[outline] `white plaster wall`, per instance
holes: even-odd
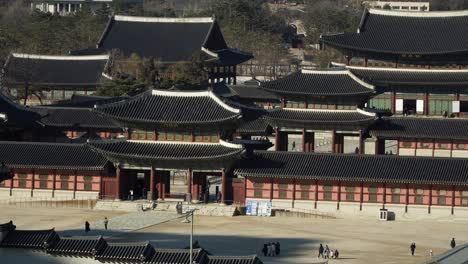
[[[19,198],[24,197],[30,198],[31,196],[31,189],[25,189],[13,188],[12,191],[12,196],[15,197]]]
[[[405,218],[414,219],[423,218],[427,218],[428,214],[428,210],[429,206],[427,205],[408,205],[408,211],[405,216]]]
[[[419,156],[424,156],[429,157],[427,156],[431,157],[433,154],[433,150],[431,149],[417,149],[416,151],[416,155]]]
[[[55,199],[62,200],[69,200],[73,199],[74,195],[72,194],[74,193],[73,191],[55,190],[54,197]]]
[[[453,150],[452,153],[452,157],[455,157],[468,158],[468,151],[460,150]]]
[[[455,207],[454,210],[454,216],[455,218],[468,219],[468,208],[466,207]]]
[[[364,143],[364,153],[370,155],[375,155],[376,141],[367,141],[367,139]]]
[[[362,211],[360,211],[360,215],[365,216],[371,217],[377,219],[379,218],[379,213],[381,208],[382,210],[382,204],[378,203],[363,203],[362,207]]]
[[[0,188],[0,198],[6,198],[10,197],[10,188]]]
[[[452,151],[448,150],[445,150],[437,149],[435,150],[434,151],[434,156],[437,157],[450,157],[450,152]]]
[[[295,209],[310,210],[314,210],[315,202],[310,200],[296,200],[294,203],[294,207]]]
[[[451,206],[433,206],[435,205],[431,206],[431,211],[430,218],[448,218],[452,216],[451,213]]]
[[[36,189],[34,190],[33,191],[33,197],[36,198],[52,198],[52,190],[46,190]]]
[[[317,211],[319,212],[323,212],[330,213],[328,212],[336,213],[337,211],[337,202],[329,201],[331,202],[325,201],[318,201],[317,204]]]
[[[415,149],[412,149],[400,148],[398,154],[401,156],[415,156]]]
[[[273,199],[272,202],[272,206],[273,208],[284,209],[288,209],[293,207],[292,204],[292,200],[280,199]]]
[[[77,191],[75,194],[75,198],[78,199],[98,199],[99,197],[99,192],[85,191]]]

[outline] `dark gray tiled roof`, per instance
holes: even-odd
[[[118,162],[129,161],[133,164],[139,164],[153,166],[159,168],[166,167],[173,168],[178,167],[207,168],[223,168],[238,158],[243,150],[242,146],[228,143],[202,143],[182,142],[142,141],[123,141],[117,140],[115,141],[97,141],[89,143],[92,148],[101,153],[109,159]]]
[[[401,117],[390,117],[379,120],[372,125],[369,130],[370,135],[378,137],[389,138],[404,138],[433,139],[456,140],[468,140],[468,119],[454,118],[445,118]]]
[[[309,71],[303,70],[300,72],[296,72],[274,81],[264,82],[260,85],[264,89],[271,92],[280,94],[301,95],[315,95],[332,96],[336,95],[343,96],[368,95],[373,94],[374,92],[373,86],[363,82],[347,70],[339,71],[335,70],[321,71]]]
[[[259,258],[255,256],[239,257],[216,256],[215,256],[209,256],[208,259],[207,264],[261,264],[262,262]]]
[[[29,248],[37,250],[45,250],[48,254],[87,258],[93,258],[101,262],[120,263],[164,264],[186,264],[189,260],[189,249],[164,249],[154,248],[149,242],[141,243],[109,243],[101,237],[60,237],[53,229],[49,230],[18,231],[14,229],[14,225],[11,223],[1,224],[0,227],[4,226],[11,227],[7,235],[0,244],[0,247],[11,248]],[[227,257],[219,256],[212,256],[205,250],[200,248],[193,250],[193,257],[194,263],[201,264],[263,264],[256,256],[240,257],[231,256]]]
[[[372,84],[378,86],[399,85],[435,86],[447,87],[452,86],[464,86],[468,85],[468,70],[446,70],[414,69],[377,68],[353,67],[349,67],[347,68],[364,81]]]
[[[468,244],[464,244],[457,246],[454,248],[434,257],[426,263],[429,264],[466,264],[468,259]]]
[[[48,87],[55,86],[62,88],[86,88],[95,87],[101,83],[102,75],[105,70],[108,59],[108,55],[94,56],[46,56],[23,54],[17,54],[13,53],[9,58],[5,67],[5,76],[7,81],[11,83],[23,83],[27,82],[36,85],[43,85]]]
[[[266,121],[273,127],[305,128],[314,128],[331,129],[343,127],[348,127],[352,129],[362,127],[366,127],[376,119],[375,115],[359,110],[323,110],[299,109],[281,108],[283,109],[276,109],[269,112],[265,117]]]
[[[114,16],[111,19],[97,47],[108,50],[118,49],[128,56],[135,53],[142,57],[151,57],[166,62],[189,61],[194,53],[200,51],[203,47],[211,51],[227,49],[227,46],[217,23],[211,18],[169,18]]]
[[[100,105],[119,101],[123,100],[128,98],[128,96],[108,97],[97,96],[91,95],[84,95],[74,94],[70,99],[58,101],[50,105],[47,106],[50,107],[64,107],[87,108],[92,108],[96,105]]]
[[[100,170],[104,169],[108,162],[102,155],[92,150],[87,145],[79,144],[49,143],[29,142],[0,141],[0,161],[3,161],[8,168],[27,168],[50,169],[69,169],[92,170]]]
[[[156,248],[154,255],[144,264],[161,264],[165,263],[176,264],[182,264],[189,263],[190,257],[190,250],[184,249],[160,249]],[[193,249],[193,260],[196,263],[206,263],[207,253],[204,249]]]
[[[41,117],[41,114],[33,110],[28,107],[21,105],[13,101],[1,92],[0,93],[0,114],[5,115],[5,119],[2,118],[1,122],[4,122],[5,125],[9,127],[24,128],[31,128],[39,126],[37,122]]]
[[[329,180],[361,181],[372,182],[403,183],[438,184],[468,185],[468,159],[420,157],[409,157],[390,155],[362,155],[307,153],[268,151],[259,151],[250,159],[242,160],[235,171],[236,175],[255,177],[275,177]]]
[[[91,128],[114,129],[119,129],[119,125],[115,122],[110,119],[103,116],[99,113],[91,109],[83,108],[57,107],[38,107],[34,108],[45,114],[44,115],[39,122],[46,126],[50,127],[71,128]]]
[[[151,90],[144,93],[124,101],[103,105],[95,108],[98,112],[122,122],[136,122],[151,125],[164,127],[168,126],[173,127],[188,125],[200,125],[207,124],[214,126],[227,122],[235,122],[240,116],[240,110],[230,107],[224,103],[210,91],[190,92],[181,92],[154,90]]]
[[[262,117],[249,121],[242,121],[240,125],[236,131],[236,132],[240,134],[244,134],[253,135],[253,136],[258,135],[262,136],[263,135],[267,135],[271,134],[272,130],[272,128],[271,127],[263,117]]]
[[[107,245],[106,241],[101,237],[61,237],[54,243],[52,247],[47,248],[47,252],[51,254],[62,255],[70,255],[89,256],[93,256],[103,250]]]
[[[230,88],[234,91],[235,95],[241,99],[246,99],[256,101],[254,100],[263,101],[279,102],[280,98],[274,94],[263,89],[256,85],[231,85]]]
[[[9,231],[6,237],[0,242],[0,247],[23,248],[42,249],[47,247],[52,241],[58,237],[53,228],[49,230],[15,230]]]
[[[154,249],[149,243],[141,244],[112,244],[108,243],[106,247],[98,254],[95,257],[97,260],[105,262],[131,262],[129,261],[143,262],[149,260],[154,253]]]
[[[357,33],[345,33],[333,35],[325,35],[321,37],[321,41],[326,44],[336,47],[353,50],[378,52],[392,54],[444,54],[465,52],[468,51],[468,13],[465,11],[443,12],[404,12],[381,10],[366,10],[362,19]]]

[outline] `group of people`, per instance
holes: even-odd
[[[85,232],[87,233],[91,231],[90,227],[90,223],[87,221],[85,221]],[[109,221],[107,217],[104,217],[103,223],[104,225],[105,230],[109,229],[108,228],[108,225]]]
[[[337,259],[339,257],[339,253],[338,249],[333,250],[328,247],[330,246],[326,245],[324,248],[322,244],[320,244],[319,249],[318,259],[319,258],[329,259],[333,258]]]
[[[280,244],[277,240],[277,242],[270,242],[266,244],[263,245],[262,252],[264,255],[265,256],[275,256],[279,255],[281,250],[280,249]]]
[[[410,246],[410,251],[412,256],[414,256],[416,248],[416,243],[414,242],[412,242]],[[453,239],[450,242],[450,246],[452,249],[456,247],[456,243],[455,238],[451,238]],[[431,249],[429,249],[429,256],[432,257],[433,255],[433,250]]]

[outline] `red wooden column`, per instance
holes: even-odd
[[[187,172],[187,193],[192,194],[192,175],[193,173],[191,168],[189,168]]]
[[[363,196],[364,184],[365,183],[361,182],[360,197],[360,211],[362,211],[363,203]]]
[[[359,150],[358,154],[362,155],[363,153],[364,155],[364,142],[363,133],[364,135],[362,128],[359,132],[359,147],[358,145]]]
[[[396,92],[394,91],[392,91],[391,98],[391,112],[394,113],[396,112]]]
[[[296,197],[296,179],[293,179],[293,183],[292,196],[292,208],[294,208]]]
[[[155,183],[154,179],[155,175],[154,167],[152,166],[150,169],[150,197],[147,198],[150,200],[154,200],[155,198]]]
[[[386,202],[387,196],[387,187],[385,183],[383,185],[384,190],[383,195],[383,209],[385,209]]]
[[[431,184],[430,186],[429,191],[429,201],[428,214],[432,213],[431,212],[432,200],[432,192],[433,188]]]
[[[314,209],[317,209],[318,197],[318,180],[316,180],[315,183],[315,196]]]
[[[270,201],[274,200],[273,199],[274,187],[273,188],[274,183],[274,179],[272,177],[270,183],[271,183],[270,190]]]
[[[10,172],[12,173],[12,177],[10,181],[10,196],[14,195],[13,194],[14,182],[15,177],[15,173],[14,171]]]
[[[341,191],[342,185],[341,181],[339,181],[338,186],[338,191],[337,206],[337,210],[341,209],[340,208],[341,196]]]
[[[57,172],[55,169],[53,172],[53,180],[52,193],[52,197],[56,196],[55,195],[56,185]],[[102,188],[102,183],[101,186]],[[102,180],[102,177],[101,178]]]
[[[409,186],[410,185],[406,184],[406,188],[405,203],[405,213],[409,212],[408,211],[409,201]]]
[[[30,196],[33,197],[33,195],[35,187],[35,172],[36,171],[32,170],[32,181],[31,192]]]
[[[74,171],[74,179],[73,192],[73,196],[74,200],[76,198],[77,184],[77,171]]]
[[[121,189],[120,191],[121,183],[121,170],[120,165],[117,165],[116,170],[116,180],[115,195],[115,199],[119,200],[120,198],[121,200]]]
[[[452,207],[451,212],[452,216],[454,214],[455,202],[455,195],[456,189],[455,191],[455,186],[452,186],[452,203],[451,201]]]
[[[225,169],[223,169],[221,173],[222,182],[221,191],[221,201],[222,203],[226,204],[227,200],[227,175]]]
[[[192,200],[199,200],[200,194],[199,189],[200,183],[199,185],[200,179],[199,181],[200,176],[199,173],[193,172],[192,185],[192,193],[193,195]]]
[[[278,127],[276,127],[275,130],[275,151],[279,151],[281,149],[280,146],[281,142],[281,138],[279,134],[280,132]]]

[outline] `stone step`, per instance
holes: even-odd
[[[95,210],[112,211],[113,211],[136,212],[151,209],[155,206],[153,202],[144,200],[140,201],[113,201],[99,200],[96,204],[94,208]]]

